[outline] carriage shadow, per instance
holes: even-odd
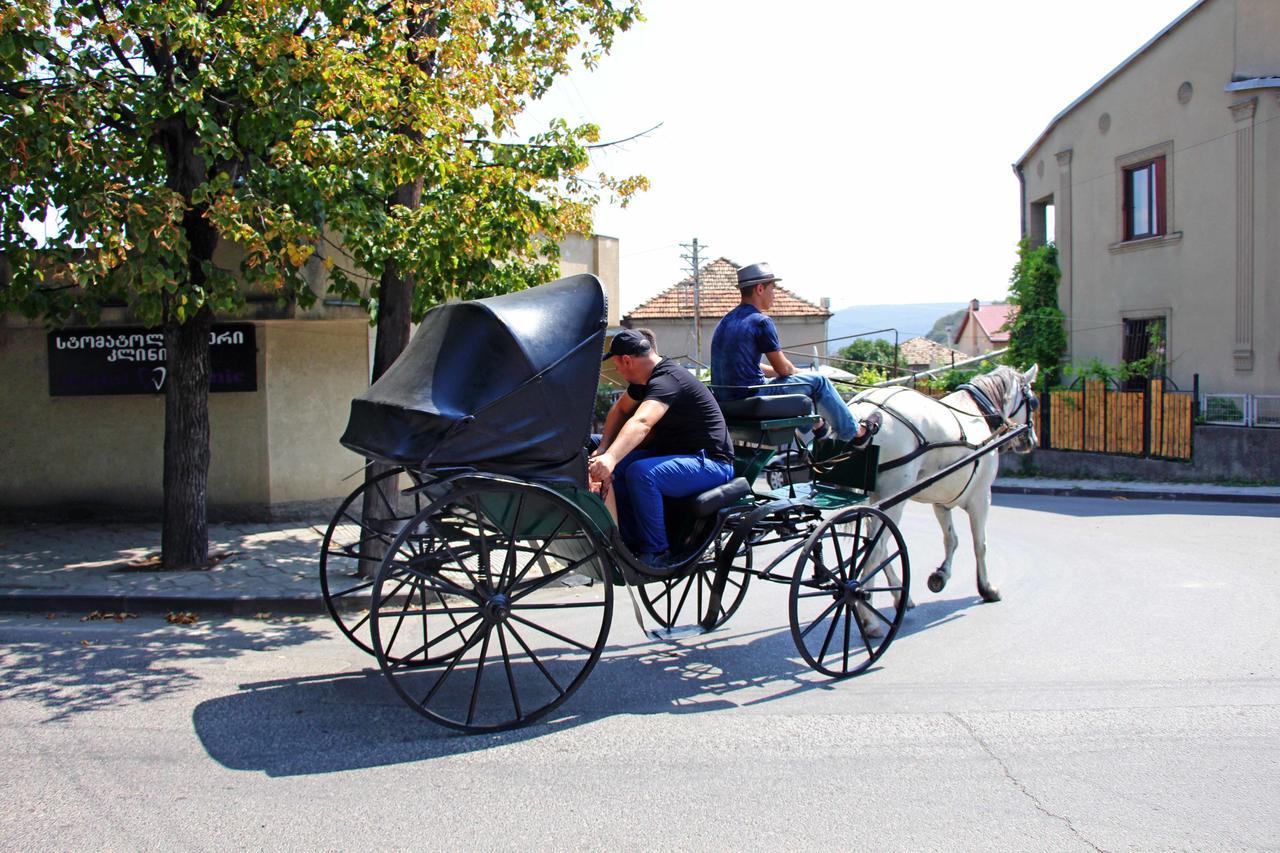
[[[193,726],[209,756],[230,769],[262,772],[270,776],[306,775],[432,760],[548,737],[605,719],[621,716],[703,712],[759,705],[815,690],[831,690],[875,676],[879,663],[853,682],[835,682],[812,671],[798,659],[787,628],[777,626],[746,634],[714,634],[677,643],[650,643],[640,646],[610,644],[585,683],[550,719],[513,731],[482,735],[464,735],[439,727],[408,708],[377,668],[245,684],[235,693],[200,703],[193,712]]]

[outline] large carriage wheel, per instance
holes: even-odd
[[[791,633],[799,653],[813,669],[834,677],[848,677],[864,671],[885,652],[897,633],[905,615],[909,586],[909,562],[905,543],[896,525],[880,510],[869,507],[852,507],[829,518],[809,537],[800,553],[790,587],[789,610]]]
[[[405,469],[396,467],[362,483],[341,504],[328,526],[322,542],[319,565],[319,578],[325,606],[338,627],[357,647],[372,655],[374,651],[369,639],[369,609],[359,607],[358,602],[370,594],[376,573],[399,531],[423,508],[426,499],[419,493],[411,497],[400,496],[397,512],[392,513],[385,489],[398,489],[398,479]],[[375,488],[376,499],[382,502],[389,518],[365,520],[363,513],[364,497],[370,488]],[[398,578],[404,578],[404,585],[396,594],[422,596],[425,592],[423,585],[401,573]]]
[[[469,732],[493,731],[529,723],[554,710],[582,684],[603,651],[611,621],[613,598],[609,557],[600,548],[592,524],[578,507],[548,488],[505,480],[475,479],[460,483],[421,511],[396,538],[374,584],[371,638],[380,667],[401,697],[414,709],[442,725]],[[410,577],[429,592],[427,604],[394,593],[402,577]]]

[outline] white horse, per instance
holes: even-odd
[[[1036,399],[1031,389],[1039,368],[1034,365],[1024,373],[1004,365],[973,379],[968,385],[938,400],[903,387],[870,388],[850,400],[849,407],[861,421],[874,411],[881,413],[882,425],[874,441],[880,448],[878,483],[869,501],[873,505],[960,460],[1004,425],[1029,423]],[[991,503],[991,486],[998,470],[997,452],[991,452],[916,494],[911,500],[932,504],[943,533],[945,552],[942,564],[929,576],[928,585],[933,592],[941,591],[949,579],[958,540],[952,520],[952,510],[958,506],[968,514],[976,563],[977,589],[986,602],[1000,601],[1000,591],[988,581],[986,562],[985,525]],[[1029,452],[1036,444],[1033,430],[1011,443],[1015,452]],[[897,525],[906,502],[886,510]],[[913,607],[908,591],[907,607]]]

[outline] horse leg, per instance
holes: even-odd
[[[978,592],[985,602],[1001,601],[1000,591],[988,581],[986,563],[985,526],[990,506],[990,492],[986,491],[966,507],[973,539],[974,553],[976,564],[976,576]]]
[[[944,542],[944,557],[940,566],[932,572],[927,581],[928,587],[932,592],[937,593],[942,592],[950,578],[953,558],[958,546],[958,539],[953,522],[952,511],[949,507],[941,504],[934,504],[933,509],[942,531]]]
[[[854,606],[854,612],[864,632],[870,637],[878,637],[884,634],[884,627],[880,620],[866,613],[861,606]],[[888,547],[882,536],[864,563],[864,572],[878,565],[888,554]],[[891,563],[883,570],[890,587],[902,586],[902,581]],[[909,589],[905,589],[894,596],[896,607],[902,607],[902,596],[906,595],[906,609],[910,611],[915,605],[911,598]],[[887,511],[886,514],[896,526],[899,522],[905,507],[901,504]],[[867,538],[873,538],[883,527],[877,522],[874,528],[867,531]]]

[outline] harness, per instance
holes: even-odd
[[[972,413],[959,409],[940,400],[933,401],[951,412],[961,435],[961,439],[935,442],[930,442],[916,425],[901,413],[888,404],[894,396],[912,390],[904,387],[897,388],[880,400],[862,400],[856,401],[868,404],[885,413],[906,427],[915,437],[917,444],[915,449],[903,456],[882,463],[877,467],[880,472],[903,466],[932,450],[955,447],[976,451],[1000,434],[1007,431],[1016,425],[1011,418],[1006,418],[987,393],[971,383],[964,383],[955,389],[967,392],[978,407],[984,422],[992,433],[978,445],[964,439],[964,425],[960,419],[961,413],[967,417],[975,417]],[[1020,408],[1025,408],[1029,423],[1031,414],[1037,407],[1038,402],[1024,386],[1022,390],[1023,401]],[[845,453],[824,461],[821,467],[810,460],[809,465],[815,472],[848,458],[850,454]],[[979,461],[975,459],[969,473],[969,478],[957,495],[957,499],[968,489],[976,475]]]

